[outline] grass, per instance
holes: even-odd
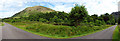
[[[76,27],[70,27],[70,26],[62,26],[62,25],[58,25],[56,26],[56,25],[52,25],[52,24],[41,23],[41,22],[19,22],[19,23],[10,23],[10,22],[8,22],[10,24],[16,27],[19,28],[28,32],[33,33],[34,34],[42,36],[49,37],[49,38],[66,39],[66,38],[80,37],[80,36],[85,36],[86,35],[92,34],[96,32],[102,31],[102,30],[107,29],[109,27],[113,25],[102,26],[99,28],[99,26],[94,26],[94,27],[81,26],[80,28],[75,29]],[[77,32],[76,31],[74,31],[74,29],[77,30]],[[78,32],[78,31],[81,31],[81,32]],[[82,29],[84,29],[83,31]],[[102,27],[104,27],[102,28]],[[93,28],[91,29],[91,28]],[[94,30],[92,31],[92,30]],[[26,29],[27,28],[27,29]],[[77,30],[78,29],[78,30]]]
[[[119,31],[118,26],[117,26],[114,31],[113,33],[113,37],[111,38],[115,39],[113,41],[118,41],[116,39],[118,39],[119,38],[118,33],[119,35]]]
[[[119,33],[118,32],[119,36],[118,34],[118,40],[120,40],[120,25],[118,25]]]
[[[5,23],[1,22],[1,26],[4,26],[4,24]]]

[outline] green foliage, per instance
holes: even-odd
[[[95,23],[96,26],[100,26],[102,22],[98,20],[96,20]]]
[[[53,22],[57,22],[58,17],[56,16],[52,17],[54,18],[50,18],[50,21]]]
[[[71,28],[71,26],[67,26],[57,25],[58,26],[50,24],[37,23],[37,24],[32,25],[28,24],[31,26],[27,26],[26,29],[30,31],[39,33],[52,36],[63,37],[68,37],[76,35],[81,35],[87,33],[96,31],[107,28],[108,26],[103,25],[101,26],[94,26],[90,27],[89,25],[82,24],[82,26],[78,26],[76,27],[72,26]],[[23,24],[23,23],[22,22],[22,24]],[[14,23],[14,25],[15,25],[15,24]],[[18,24],[17,23],[17,25],[18,25]],[[40,25],[39,26],[39,24],[40,24]]]
[[[29,26],[30,27],[26,27],[26,29],[35,29],[35,27]]]
[[[88,13],[85,7],[86,6],[81,6],[77,5],[73,8],[72,9],[70,13],[69,18],[71,20],[71,24],[75,26],[76,26],[81,22],[85,19],[84,18],[88,16]]]
[[[111,38],[115,39],[118,39],[119,37],[119,29],[117,25],[113,33],[113,37]]]
[[[42,18],[40,18],[39,21],[42,22],[47,22],[47,20]]]
[[[115,23],[115,19],[113,15],[109,15],[108,13],[105,14],[100,16],[99,19],[100,20],[104,19],[102,20],[104,20],[106,24],[115,25],[116,21]]]
[[[118,24],[120,24],[120,16],[118,19]]]
[[[4,26],[4,23],[2,22],[0,22],[2,24],[0,26]]]

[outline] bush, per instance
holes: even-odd
[[[69,26],[63,26],[59,25],[55,26],[57,25],[47,24],[42,24],[44,23],[40,24],[35,24],[28,27],[26,27],[26,29],[31,31],[44,34],[52,36],[63,37],[69,36],[80,35],[82,34],[91,32],[103,29],[104,28],[106,28],[106,26],[102,27],[104,26],[94,26],[90,27],[89,25],[85,25],[76,27],[72,26],[71,27]]]
[[[42,22],[47,22],[47,20],[42,18],[40,18],[39,21]]]
[[[16,21],[14,20],[10,21],[13,23]]]
[[[30,27],[26,27],[26,29],[35,29],[35,27],[29,26]]]

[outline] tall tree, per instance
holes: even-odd
[[[94,22],[98,19],[98,15],[96,14],[90,16],[93,18]]]
[[[118,24],[120,24],[120,16],[118,19]]]
[[[104,14],[104,17],[103,18],[106,23],[110,18],[108,13]]]
[[[84,20],[84,18],[88,16],[88,12],[85,7],[86,6],[81,5],[80,7],[77,3],[74,8],[73,7],[70,13],[69,18],[71,20],[71,24],[75,26],[79,26],[77,25]]]

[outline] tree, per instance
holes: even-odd
[[[94,22],[98,19],[98,15],[96,14],[90,16],[93,18]]]
[[[95,26],[100,26],[104,24],[105,23],[99,20],[96,20],[95,22]]]
[[[56,16],[52,17],[54,18],[50,18],[50,21],[53,22],[57,22],[58,17]]]
[[[46,22],[48,20],[41,18],[38,20],[41,22]]]
[[[108,13],[104,14],[104,17],[103,18],[106,23],[110,18]]]
[[[120,16],[118,19],[118,24],[120,24]]]
[[[102,15],[98,17],[98,20],[105,21],[103,19],[104,15]]]
[[[116,21],[115,23],[115,19],[113,15],[110,15],[110,20],[109,20],[111,25],[115,25]]]
[[[69,18],[71,21],[71,25],[78,26],[76,25],[80,24],[80,21],[81,23],[84,19],[84,18],[88,16],[88,12],[85,7],[86,6],[81,5],[83,6],[79,6],[78,4],[73,8],[72,9],[70,13]]]

